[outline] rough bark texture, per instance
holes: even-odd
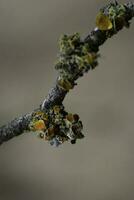
[[[0,128],[0,144],[6,141],[7,141],[12,138],[19,135],[25,131],[26,130],[28,130],[28,125],[30,121],[31,117],[31,114],[27,114],[27,115],[17,118],[12,121],[6,125],[5,125]]]
[[[67,93],[68,92],[64,90],[58,86],[57,82],[56,81],[56,85],[52,88],[43,102],[41,106],[41,110],[44,111],[47,109],[49,109],[51,106],[61,104],[65,97]]]
[[[23,133],[24,131],[29,130],[29,125],[32,115],[32,113],[31,113],[15,119],[6,125],[2,126],[0,129],[0,144],[10,139]],[[63,101],[67,93],[68,92],[58,86],[57,82],[57,80],[55,85],[50,91],[40,107],[40,110],[45,111],[54,105],[58,104],[62,104]],[[109,37],[107,36],[106,31],[102,31],[97,28],[94,29],[83,41],[89,43],[92,51],[97,52],[99,51],[99,46],[103,44],[107,39],[117,33],[117,32],[123,28],[124,27],[121,27],[117,29],[116,32],[111,32]],[[126,10],[125,15],[126,21],[130,22],[129,21],[134,17],[134,3],[128,3],[126,4],[125,5]],[[106,8],[106,13],[107,11],[107,6]],[[105,6],[104,9],[105,11]]]

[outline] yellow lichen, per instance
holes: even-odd
[[[95,60],[96,58],[96,54],[94,53],[86,53],[88,54],[83,57],[85,62],[88,64],[92,64]]]
[[[97,15],[96,20],[96,25],[99,29],[103,31],[104,30],[108,30],[112,29],[113,25],[111,21],[107,15],[105,15],[101,12]]]
[[[73,114],[71,113],[69,113],[66,117],[67,120],[71,122],[75,121],[74,120]]]
[[[53,109],[55,114],[58,114],[60,111],[60,106],[56,105],[53,107]]]
[[[39,118],[44,120],[45,121],[49,120],[48,119],[48,117],[46,113],[41,111],[37,111],[33,113],[33,117],[34,119]]]
[[[40,119],[41,120],[38,120],[34,122],[33,123],[33,129],[36,131],[45,131],[47,128],[44,121]]]
[[[63,89],[67,91],[68,91],[73,88],[73,85],[69,80],[61,78],[58,80],[58,85]]]

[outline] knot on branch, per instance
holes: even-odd
[[[83,133],[82,135],[82,130],[83,126],[81,121],[79,120],[79,116],[76,114],[67,113],[64,109],[63,105],[56,105],[49,109],[46,113],[41,111],[40,110],[33,113],[31,121],[29,125],[30,130],[33,131],[37,132],[38,136],[41,138],[49,141],[51,145],[58,146],[64,142],[66,141],[70,141],[73,145],[75,143],[77,139],[80,139],[84,137]]]

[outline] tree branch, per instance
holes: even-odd
[[[67,140],[71,140],[71,143],[75,143],[77,139],[83,138],[82,129],[82,123],[79,119],[79,116],[76,114],[71,114],[65,111],[64,107],[62,103],[66,95],[70,89],[73,89],[76,84],[76,80],[90,70],[95,68],[98,64],[97,60],[99,56],[98,54],[99,48],[107,39],[111,37],[119,31],[124,27],[129,27],[130,21],[134,16],[134,3],[120,4],[115,0],[114,3],[110,3],[101,9],[99,13],[96,18],[96,27],[85,39],[81,39],[78,33],[69,36],[65,35],[60,39],[60,55],[58,61],[55,66],[56,69],[59,70],[59,75],[56,81],[55,85],[50,91],[40,107],[32,112],[14,120],[0,128],[0,144],[12,138],[21,134],[26,131],[34,131],[38,132],[39,136],[44,139],[48,140],[53,145],[57,146]]]

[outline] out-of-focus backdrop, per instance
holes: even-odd
[[[132,22],[130,30],[125,29],[115,36],[107,41],[100,49],[101,56],[99,60],[99,66],[93,71],[91,71],[78,81],[78,86],[70,92],[64,102],[67,110],[74,113],[78,113],[83,121],[85,137],[83,140],[79,140],[75,146],[67,143],[59,148],[53,148],[47,143],[37,138],[34,134],[26,133],[9,141],[0,147],[0,200],[70,200],[127,200],[134,200],[134,111],[133,107],[134,97],[133,87],[134,83],[134,23]],[[109,1],[91,0],[5,0],[1,0],[0,3],[0,125],[4,124],[16,117],[31,111],[39,105],[47,94],[49,90],[54,84],[57,74],[54,67],[58,51],[58,39],[61,34],[68,33],[80,32],[84,38],[94,26],[95,18],[99,9]]]

